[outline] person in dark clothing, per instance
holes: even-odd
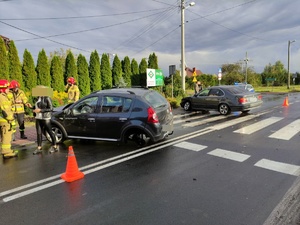
[[[42,135],[43,128],[50,135],[52,142],[52,147],[49,151],[49,153],[52,153],[58,151],[58,147],[56,143],[56,137],[52,130],[52,127],[50,121],[52,114],[53,108],[51,98],[48,96],[38,96],[38,98],[35,104],[33,111],[35,115],[36,126],[37,140],[37,148],[33,153],[33,154],[37,154],[42,152]]]

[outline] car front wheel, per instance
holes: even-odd
[[[184,103],[184,107],[183,107],[185,111],[190,111],[191,109],[191,103],[188,101]]]
[[[52,126],[52,130],[56,138],[56,140],[57,144],[62,143],[65,141],[66,137],[65,137],[63,132],[60,127],[53,125]],[[50,142],[52,142],[51,137],[47,131],[46,130],[45,135],[46,139]]]
[[[230,113],[230,109],[228,105],[223,103],[224,104],[220,104],[219,107],[219,111],[221,115],[228,115]]]

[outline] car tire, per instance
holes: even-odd
[[[228,105],[223,103],[219,105],[219,113],[222,115],[228,115],[230,112],[231,111]]]
[[[55,125],[52,125],[52,130],[54,133],[56,137],[56,140],[57,144],[63,143],[64,142],[66,138],[64,134],[64,133],[61,128]],[[47,131],[45,131],[45,135],[46,139],[50,142],[52,142],[51,138]]]
[[[126,141],[126,143],[128,139],[129,140],[135,142],[138,147],[143,147],[150,143],[151,143],[151,141],[150,137],[149,137],[144,133],[140,131],[140,132],[131,133],[131,134],[127,136]]]
[[[183,109],[186,111],[190,111],[191,109],[191,103],[188,101],[184,103]]]

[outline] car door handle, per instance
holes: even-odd
[[[126,118],[119,118],[120,121],[126,121],[128,119]]]
[[[88,118],[88,121],[91,122],[95,122],[95,118]]]

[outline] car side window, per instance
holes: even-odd
[[[197,94],[195,95],[202,96],[208,96],[209,90],[210,89],[205,89],[203,90]]]
[[[222,90],[218,89],[211,89],[209,93],[209,96],[223,96],[224,94]]]
[[[128,112],[131,106],[132,99],[128,98],[112,96],[104,96],[102,97],[101,106],[101,113],[113,113]]]
[[[98,98],[97,96],[94,96],[81,101],[74,106],[72,110],[74,115],[87,114],[94,113],[96,111]]]

